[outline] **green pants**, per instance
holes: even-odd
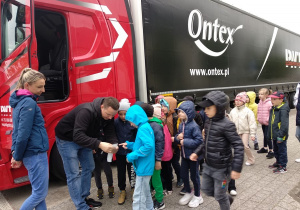
[[[154,172],[151,179],[152,185],[156,193],[155,194],[155,199],[159,202],[161,203],[163,200],[163,188],[160,173],[161,175],[161,170],[155,170],[154,168]]]

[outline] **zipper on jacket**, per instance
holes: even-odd
[[[272,113],[271,126],[271,140],[273,140],[273,136],[272,132],[273,128],[272,130],[273,127],[275,116],[274,112],[275,108],[273,108]]]
[[[180,146],[182,147],[183,157],[185,158],[184,145]],[[185,122],[183,122],[183,133],[182,131],[183,135],[183,140],[184,138],[184,134]]]
[[[212,123],[212,119],[209,119],[210,122],[209,125],[207,134],[205,134],[205,138],[206,136],[205,140],[206,138],[205,145],[206,146],[205,153],[205,159],[207,163],[208,161],[207,156],[207,152],[208,138],[210,130]]]

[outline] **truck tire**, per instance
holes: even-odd
[[[288,101],[290,109],[294,109],[295,107],[293,103],[295,94],[295,92],[291,92],[290,94],[289,92]]]
[[[59,180],[67,182],[66,181],[66,176],[63,165],[62,159],[60,155],[57,147],[55,143],[52,148],[52,150],[50,156],[50,174],[55,177],[52,178],[55,178]]]

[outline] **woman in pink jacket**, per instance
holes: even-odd
[[[262,129],[264,136],[264,147],[263,147],[256,153],[269,153],[265,156],[269,159],[274,157],[273,146],[272,141],[267,139],[267,135],[269,118],[270,110],[272,107],[271,99],[267,97],[271,94],[271,91],[270,90],[266,88],[263,88],[259,90],[259,96],[260,100],[258,104],[257,118],[258,122],[262,125]],[[269,146],[269,150],[268,152],[268,148]]]

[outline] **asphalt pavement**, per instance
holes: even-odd
[[[237,194],[230,209],[247,210],[257,209],[261,210],[274,209],[276,210],[289,209],[293,210],[300,209],[300,163],[296,163],[295,159],[300,157],[300,144],[295,136],[295,132],[296,128],[295,123],[295,108],[290,113],[290,120],[288,146],[288,158],[287,173],[283,174],[273,174],[272,170],[267,166],[274,163],[275,159],[267,159],[265,154],[259,154],[254,150],[253,143],[250,142],[251,149],[256,159],[256,163],[251,166],[244,165],[241,178],[236,181]],[[70,198],[66,184],[62,182],[51,181],[48,195],[46,199],[48,209],[53,210],[74,210],[75,206]],[[30,195],[31,189],[29,185],[14,189],[8,190],[0,192],[0,210],[4,210],[19,209],[25,199]],[[106,180],[103,172],[102,178],[103,182],[103,187],[105,192],[104,197],[101,201],[104,205],[99,209],[108,210],[126,210],[131,209],[131,200],[129,195],[124,205],[118,205],[117,200],[119,195],[119,191],[117,185],[117,177],[116,166],[112,166],[114,179],[115,193],[115,198],[109,199],[108,194]],[[173,194],[164,198],[166,209],[191,209],[187,206],[181,206],[177,203],[181,197],[179,194],[181,188],[176,188],[176,182],[173,182]],[[218,202],[211,197],[202,194],[205,202],[195,209],[211,210],[219,208]],[[91,197],[97,199],[97,191],[94,180],[92,179]],[[263,143],[262,132],[260,125],[258,128],[258,136],[259,146],[261,147]],[[127,182],[127,192],[130,193],[129,185]]]

